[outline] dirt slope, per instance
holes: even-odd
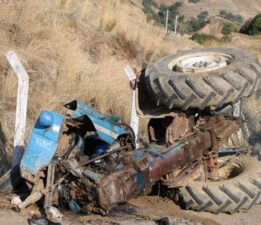
[[[157,3],[162,3],[168,5],[170,5],[177,2],[183,2],[183,4],[180,9],[181,14],[183,14],[186,18],[193,17],[197,16],[201,11],[208,11],[210,16],[211,15],[218,15],[220,10],[225,10],[234,14],[243,16],[245,19],[252,18],[257,14],[261,12],[261,1],[259,0],[205,0],[201,0],[197,3],[190,3],[189,0],[156,0]]]
[[[213,35],[217,37],[218,38],[222,38],[224,36],[221,31],[223,26],[222,21],[220,19],[214,18],[216,19],[213,19],[210,23],[205,26],[199,31],[197,32],[201,33]]]
[[[99,224],[108,225],[131,225],[135,224],[146,225],[157,225],[154,221],[160,219],[168,217],[171,224],[176,225],[219,225],[260,225],[261,216],[259,212],[261,208],[260,204],[255,206],[246,213],[242,212],[231,215],[227,214],[215,214],[190,211],[186,211],[182,210],[170,200],[154,196],[140,197],[129,202],[129,205],[122,206],[119,210],[108,216],[75,214],[68,211],[63,212],[64,216],[63,225]],[[10,209],[10,201],[8,198],[1,196],[0,211],[0,225],[11,225],[15,224],[20,225],[28,225],[27,221],[34,216],[40,217],[40,212],[36,206],[32,206],[25,210],[19,213],[15,212]]]

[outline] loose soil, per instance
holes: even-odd
[[[157,220],[162,219],[167,217],[171,225],[216,225],[220,224],[225,225],[261,225],[261,216],[260,214],[261,206],[257,205],[247,212],[242,212],[231,215],[227,214],[222,214],[216,215],[209,213],[202,213],[191,211],[182,210],[170,200],[155,196],[144,196],[132,200],[127,204],[121,206],[110,214],[106,216],[94,215],[88,215],[74,214],[68,211],[61,211],[64,214],[63,225],[100,224],[112,225],[116,224],[125,225],[139,224],[143,225],[155,225]],[[18,213],[11,210],[10,196],[0,196],[1,200],[0,205],[0,225],[27,225],[29,219],[35,216],[40,218],[41,214],[37,206],[31,206],[22,212]]]

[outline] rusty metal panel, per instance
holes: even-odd
[[[178,113],[176,117],[174,117],[173,121],[167,126],[166,133],[166,141],[167,145],[173,145],[175,141],[183,137],[188,134],[191,130],[192,126],[191,121],[191,119],[187,117],[184,113]]]
[[[134,197],[137,197],[142,192],[139,180],[137,174],[136,170],[133,168],[130,168],[119,171],[118,171],[109,176],[102,180],[99,186],[99,200],[100,204],[103,209],[108,210],[117,205],[118,204],[126,202],[130,199]]]
[[[207,149],[211,148],[211,141],[210,133],[206,132],[204,133],[200,131],[199,130],[196,136],[192,137],[186,141],[184,141],[180,144],[175,146],[171,149],[163,154],[160,155],[162,156],[155,159],[154,158],[154,162],[152,166],[151,173],[151,177],[154,182],[155,182],[178,166],[185,166],[189,164],[203,155],[203,152]]]

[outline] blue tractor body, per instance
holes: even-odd
[[[234,132],[238,130],[241,125],[239,121],[221,116],[214,116],[205,118],[204,123],[199,123],[191,133],[169,145],[158,143],[142,143],[135,149],[135,136],[132,129],[128,129],[128,125],[119,124],[121,118],[116,115],[102,115],[79,101],[74,101],[64,106],[71,111],[69,116],[47,111],[41,112],[33,129],[22,159],[20,168],[21,174],[24,179],[38,188],[52,191],[46,193],[41,191],[32,189],[32,193],[28,197],[25,204],[19,205],[19,209],[23,208],[33,200],[36,194],[40,198],[45,194],[46,204],[51,206],[53,199],[61,199],[75,212],[87,209],[87,212],[106,213],[116,206],[140,195],[145,195],[150,193],[155,183],[161,181],[164,186],[173,188],[184,186],[201,176],[202,167],[203,163],[208,163],[207,175],[215,175],[215,161],[218,154],[218,149],[214,147],[215,151],[213,155],[213,147],[218,146]],[[210,153],[208,157],[204,162],[206,153]],[[54,203],[59,205],[59,201]],[[57,196],[53,198],[49,196]]]
[[[78,118],[76,117],[86,116],[91,120],[100,139],[104,141],[109,144],[113,144],[117,138],[121,135],[125,134],[126,132],[124,129],[119,126],[115,125],[120,121],[120,117],[117,115],[102,115],[97,112],[83,103],[79,101],[74,101],[70,103],[65,106],[72,106],[71,109],[75,110],[72,114],[72,118]]]
[[[39,116],[32,131],[30,138],[22,158],[20,167],[21,175],[29,181],[33,182],[38,172],[49,164],[55,155],[56,151],[57,151],[59,139],[63,131],[62,130],[63,123],[65,119],[64,115],[55,112],[47,111],[42,111]],[[109,145],[113,144],[118,137],[125,134],[127,132],[121,127],[115,124],[121,119],[118,115],[102,115],[97,112],[91,108],[82,103],[78,101],[74,101],[64,106],[73,110],[72,118],[76,118],[86,116],[91,122],[96,131],[98,138],[103,141]],[[104,145],[98,147],[97,151],[101,154],[103,153]]]

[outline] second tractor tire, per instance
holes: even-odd
[[[145,83],[148,94],[155,100],[157,105],[165,105],[168,109],[176,108],[185,111],[191,108],[203,110],[204,108],[209,107],[219,108],[226,104],[236,102],[241,98],[250,96],[254,90],[258,88],[261,75],[261,66],[256,55],[250,52],[239,49],[225,48],[203,48],[180,52],[173,55],[169,55],[156,61],[147,67],[145,71]],[[227,65],[223,67],[212,68],[204,70],[204,62],[197,62],[197,64],[203,64],[201,66],[202,70],[197,72],[185,71],[179,72],[181,71],[175,69],[180,60],[195,59],[202,57],[205,57],[207,63],[208,58],[216,55],[229,58]],[[192,65],[196,68],[198,66]]]
[[[185,187],[181,187],[179,190],[179,200],[183,204],[185,208],[190,209],[197,211],[205,211],[215,213],[233,213],[238,211],[242,209],[247,209],[251,208],[255,204],[260,204],[261,186],[261,163],[253,157],[243,155],[235,158],[231,163],[243,171],[234,177],[230,178],[226,180],[216,181],[196,181]]]

